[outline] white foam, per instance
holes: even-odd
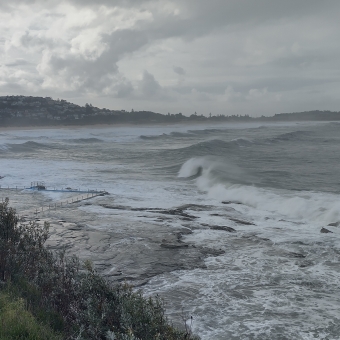
[[[226,200],[239,202],[246,205],[259,210],[273,212],[292,219],[324,223],[328,223],[340,220],[340,202],[337,196],[332,194],[319,193],[299,192],[295,193],[276,190],[269,190],[251,186],[239,185],[233,185],[215,184],[207,189],[207,184],[204,180],[200,179],[197,183],[202,190],[206,190],[209,197],[220,200]]]
[[[180,178],[185,178],[193,176],[197,174],[202,167],[205,171],[208,171],[215,166],[213,162],[205,157],[198,157],[196,158],[192,158],[185,162],[182,166],[178,174],[179,179]]]

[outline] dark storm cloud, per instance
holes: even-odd
[[[185,71],[182,67],[176,66],[174,68],[173,66],[173,71],[179,75],[185,75],[186,72]]]

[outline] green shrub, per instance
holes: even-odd
[[[24,300],[22,299],[14,299],[2,292],[0,295],[0,340],[18,339],[44,340],[49,339],[53,340],[62,339],[62,336],[56,334],[47,326],[38,322],[31,313],[26,310]]]

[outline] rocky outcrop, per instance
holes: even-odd
[[[323,227],[322,228],[320,231],[322,233],[333,233],[333,232]]]
[[[339,227],[340,226],[340,222],[336,222],[328,224],[328,226],[337,227]]]
[[[210,229],[214,230],[218,230],[230,232],[234,232],[233,233],[237,231],[233,228],[228,226],[212,225],[214,226],[210,226],[209,225]]]

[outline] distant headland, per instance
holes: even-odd
[[[249,115],[211,115],[206,116],[195,113],[187,117],[181,113],[173,114],[168,113],[166,115],[149,111],[139,111],[111,110],[104,108],[93,107],[90,103],[84,106],[80,106],[60,99],[55,100],[50,97],[16,96],[0,96],[0,127],[46,126],[77,125],[112,124],[120,124],[124,123],[133,124],[181,123],[184,122],[241,122],[262,121],[271,122],[294,121],[340,121],[340,112],[324,111],[312,111],[288,113],[280,113],[273,116],[250,117]]]

